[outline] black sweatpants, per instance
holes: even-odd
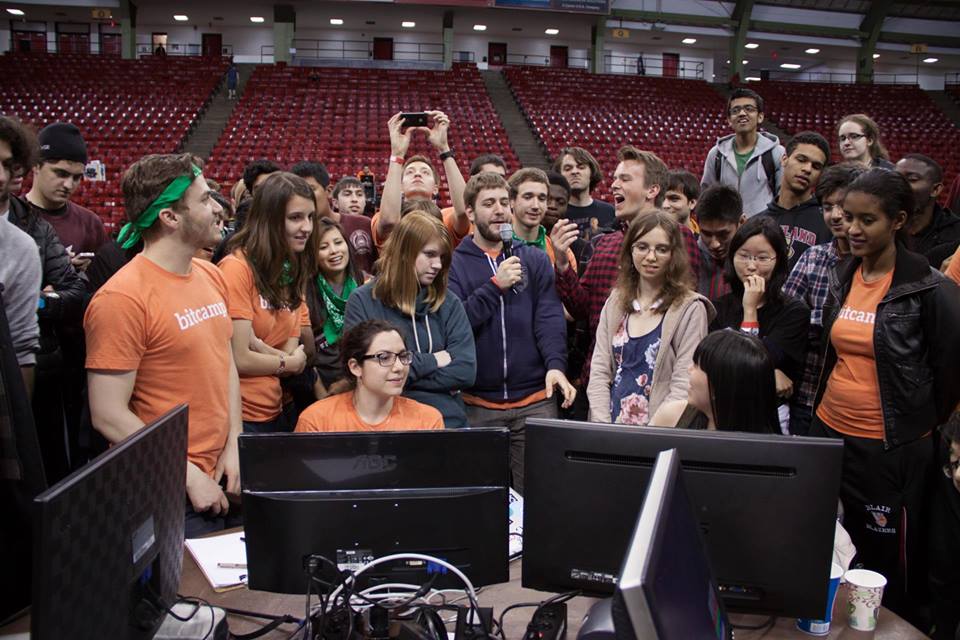
[[[886,450],[883,441],[842,435],[825,424],[814,413],[809,436],[842,438],[844,442],[841,499],[844,510],[844,525],[857,549],[853,565],[879,572],[888,580],[883,597],[883,605],[920,628],[926,628],[928,602],[926,548],[926,506],[934,462],[932,438],[926,437]]]

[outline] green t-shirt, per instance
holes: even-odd
[[[734,152],[736,160],[737,165],[738,175],[742,175],[749,158],[753,155],[754,149],[752,148],[746,152],[740,153],[734,147]]]

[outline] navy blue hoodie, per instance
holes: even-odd
[[[459,392],[473,384],[476,367],[476,352],[472,333],[460,300],[449,292],[438,311],[431,314],[424,300],[425,291],[421,290],[417,298],[415,316],[406,316],[399,309],[388,307],[372,296],[374,280],[354,290],[348,299],[345,311],[344,330],[365,320],[374,319],[386,320],[395,326],[403,337],[407,348],[414,354],[403,396],[431,406],[442,412],[445,428],[467,427],[465,410]],[[433,353],[446,350],[452,358],[450,364],[440,369]]]
[[[485,400],[496,403],[515,402],[544,389],[546,372],[551,369],[566,371],[566,324],[561,303],[555,288],[554,270],[546,253],[537,248],[514,243],[511,251],[520,259],[523,271],[523,280],[511,290],[504,292],[491,280],[503,258],[502,253],[495,261],[474,243],[472,235],[463,240],[454,252],[449,277],[449,289],[462,300],[475,337],[477,358],[477,373],[475,385],[466,391]]]

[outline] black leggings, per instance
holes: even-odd
[[[886,450],[882,440],[845,436],[827,425],[814,413],[809,432],[810,436],[842,438],[844,442],[844,455],[840,498],[844,509],[844,525],[857,549],[853,565],[879,572],[889,580],[884,592],[883,604],[920,628],[925,628],[924,604],[928,601],[926,552],[926,504],[934,462],[932,438],[926,437]]]

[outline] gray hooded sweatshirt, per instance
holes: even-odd
[[[758,131],[758,140],[752,154],[745,165],[743,173],[738,175],[734,146],[735,134],[731,134],[718,139],[717,143],[709,152],[705,162],[701,186],[702,190],[717,183],[715,159],[718,152],[723,157],[719,183],[738,189],[743,201],[744,212],[748,218],[764,211],[774,198],[761,157],[764,152],[771,150],[775,174],[773,183],[779,186],[782,175],[782,157],[785,153],[784,147],[779,144],[778,136],[762,131]]]

